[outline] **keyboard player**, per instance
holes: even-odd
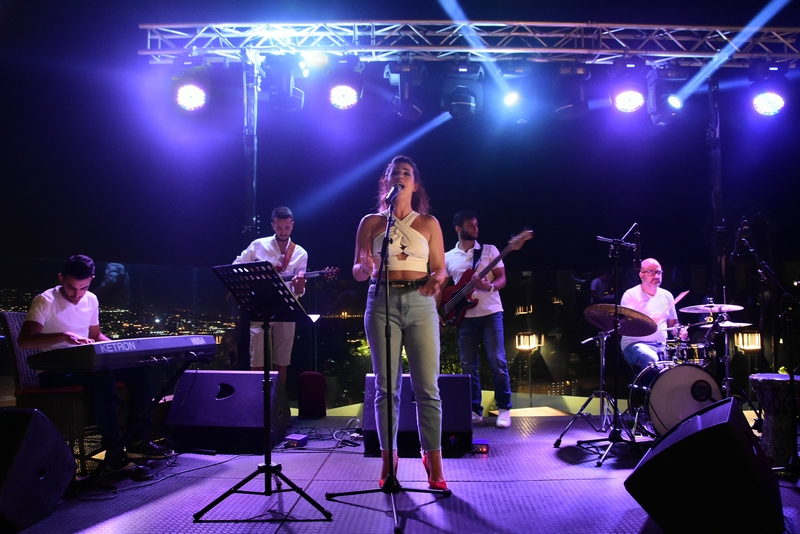
[[[58,276],[60,284],[38,295],[34,298],[19,335],[18,341],[20,348],[45,351],[109,340],[101,331],[99,324],[99,303],[97,297],[88,290],[95,273],[94,261],[85,255],[74,255],[66,262]],[[60,387],[68,385],[84,385],[91,394],[96,419],[104,450],[111,451],[121,438],[115,398],[116,382],[123,382],[129,387],[129,399],[126,407],[128,424],[135,424],[138,414],[145,413],[156,391],[156,384],[151,370],[145,367],[135,367],[106,372],[63,373],[51,371],[40,371],[39,380],[41,387]],[[130,458],[160,459],[172,455],[172,450],[148,441],[149,421],[143,421],[123,452],[116,458],[108,458],[107,469],[114,473],[135,467]]]

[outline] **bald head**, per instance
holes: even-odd
[[[653,258],[648,258],[642,261],[639,276],[642,283],[643,290],[650,295],[654,295],[662,280],[663,271],[659,262]]]

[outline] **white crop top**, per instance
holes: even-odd
[[[396,219],[390,231],[391,241],[388,248],[388,271],[399,271],[404,270],[428,273],[429,245],[424,236],[410,226],[419,213],[412,211],[402,220]],[[373,256],[376,262],[380,262],[380,254],[385,232],[381,232],[373,241]],[[379,215],[388,216],[388,211],[382,211]]]

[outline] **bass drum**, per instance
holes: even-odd
[[[631,387],[629,405],[632,413],[639,412],[652,427],[655,434],[662,435],[682,421],[702,408],[722,399],[721,392],[713,376],[701,367],[693,364],[677,364],[673,362],[664,361],[651,364],[640,372]]]

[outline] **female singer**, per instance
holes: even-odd
[[[383,462],[379,483],[382,487],[390,471],[392,460],[397,468],[396,442],[400,410],[401,358],[403,345],[406,351],[417,408],[418,433],[422,451],[422,461],[428,474],[429,488],[444,490],[446,485],[442,469],[441,444],[441,403],[438,386],[439,368],[439,318],[436,310],[435,297],[446,277],[442,231],[437,219],[429,214],[428,196],[423,186],[415,163],[408,157],[396,156],[389,164],[380,180],[378,190],[378,213],[366,215],[361,221],[357,232],[353,273],[356,280],[370,282],[364,322],[376,379],[375,414]],[[391,242],[387,252],[388,282],[382,273],[379,295],[375,296],[378,274],[381,267],[380,255],[389,213],[387,199],[395,195],[393,201],[395,222],[390,231]],[[385,293],[388,284],[389,295],[389,323],[391,335],[391,376],[387,376],[385,327],[387,323]],[[393,410],[391,435],[387,435],[387,397],[391,393]]]

